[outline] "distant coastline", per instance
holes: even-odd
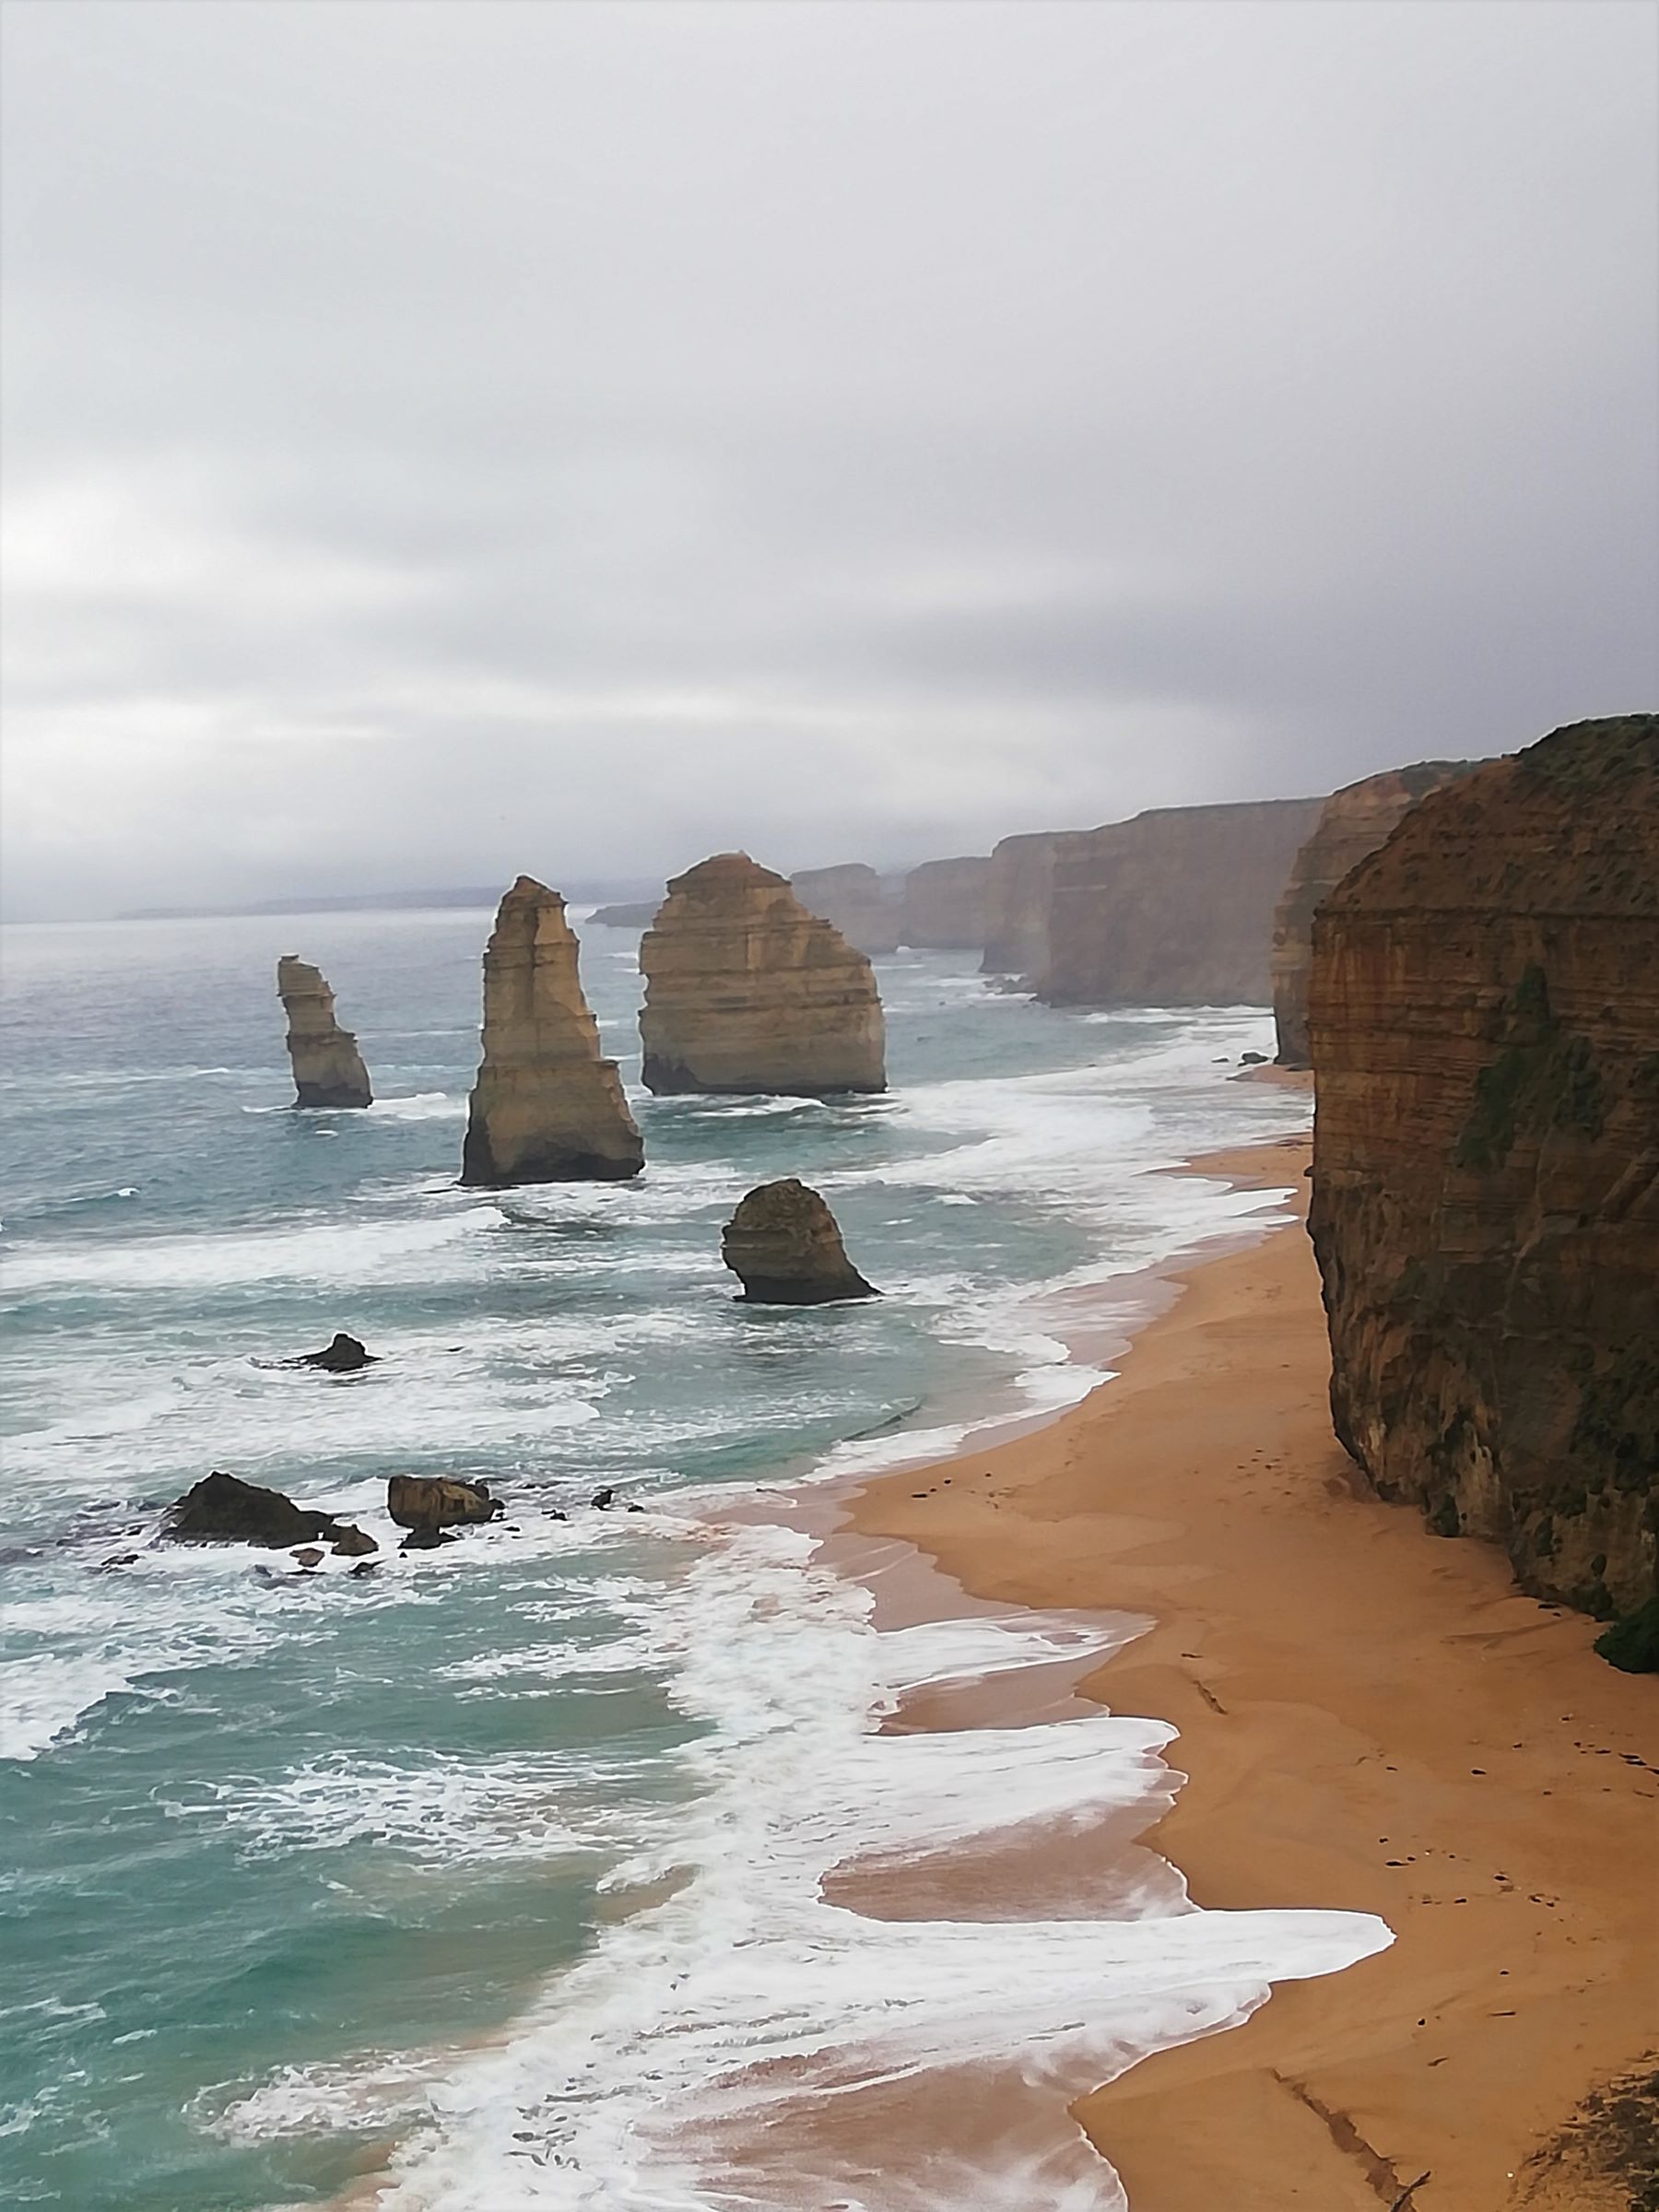
[[[359,912],[479,908],[493,911],[500,900],[501,886],[498,884],[450,888],[418,888],[360,894],[294,896],[235,904],[161,905],[119,911],[112,918],[119,922],[189,920],[215,918],[249,918],[320,913]],[[641,897],[638,885],[607,883],[571,894],[571,903],[579,905]]]

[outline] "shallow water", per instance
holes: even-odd
[[[912,1850],[1014,1810],[1077,1812],[1168,1788],[1152,1724],[1096,1721],[935,1745],[872,1733],[904,1679],[1018,1663],[1084,1631],[1029,1621],[876,1636],[864,1593],[815,1567],[802,1538],[684,1519],[687,1497],[947,1448],[976,1420],[1074,1398],[1090,1382],[1056,1335],[1066,1292],[1157,1263],[1260,1205],[1214,1184],[1147,1172],[1197,1149],[1302,1126],[1303,1100],[1227,1078],[1270,1027],[1255,1011],[1063,1015],[984,988],[964,955],[902,956],[882,963],[892,1092],[848,1102],[653,1100],[638,1093],[635,939],[591,929],[583,980],[636,1102],[651,1165],[637,1184],[478,1194],[455,1187],[488,915],[451,912],[16,930],[5,933],[0,1152],[6,1330],[0,1808],[10,1865],[0,2040],[0,2194],[88,2212],[227,2212],[323,2201],[398,2141],[397,2206],[712,2205],[723,2200],[673,2130],[746,2055],[831,2065],[881,2044],[884,2065],[962,2054],[990,2016],[998,2052],[1068,2038],[1075,2067],[1203,2010],[1253,2003],[1269,1961],[1358,1955],[1342,1916],[1156,1913],[1144,1927],[906,1932],[909,2005],[887,2002],[886,1931],[821,1905],[817,1875],[862,1836]],[[305,1577],[282,1555],[155,1548],[158,1509],[214,1465],[357,1516],[390,1547],[383,1479],[394,1471],[484,1475],[509,1500],[509,1521],[440,1552]],[[744,1188],[786,1172],[825,1190],[879,1302],[785,1313],[741,1307],[719,1259],[719,1226]],[[320,961],[363,1046],[379,1098],[370,1113],[292,1114],[272,970],[284,949]],[[382,1360],[351,1379],[269,1366],[347,1327]],[[586,1510],[601,1484],[648,1508],[639,1516]]]

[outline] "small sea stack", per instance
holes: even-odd
[[[657,1094],[698,1093],[823,1097],[885,1090],[885,1032],[881,1005],[870,962],[828,922],[810,913],[786,880],[740,852],[713,856],[670,882],[666,899],[641,944],[647,994],[641,1018],[645,1084]]]
[[[340,1026],[335,1016],[334,994],[318,969],[292,955],[284,955],[277,962],[277,990],[288,1021],[287,1041],[296,1088],[297,1109],[366,1109],[373,1102],[370,1079],[354,1035]]]
[[[296,1505],[286,1494],[216,1470],[197,1482],[165,1512],[160,1533],[166,1540],[187,1543],[242,1543],[271,1548],[283,1548],[297,1543],[336,1539],[344,1526],[331,1514]]]
[[[485,1484],[459,1478],[398,1476],[388,1478],[388,1515],[395,1524],[418,1535],[486,1523],[500,1516],[502,1508]]]
[[[464,1184],[492,1186],[565,1181],[618,1181],[639,1174],[643,1165],[642,1141],[626,1100],[616,1063],[601,1055],[597,1026],[581,988],[578,942],[568,923],[562,896],[523,875],[503,898],[484,959],[482,1061],[471,1098],[461,1178]]]
[[[722,1233],[723,1261],[741,1280],[743,1300],[753,1303],[808,1305],[879,1296],[849,1260],[834,1214],[821,1195],[794,1177],[759,1185],[746,1194]]]

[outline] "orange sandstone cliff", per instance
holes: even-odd
[[[1278,1065],[1308,1068],[1307,1000],[1314,913],[1320,903],[1360,861],[1386,839],[1410,806],[1430,792],[1469,771],[1474,762],[1430,761],[1371,776],[1337,791],[1325,803],[1314,830],[1298,854],[1274,918],[1271,969]]]
[[[1604,1617],[1638,1611],[1654,1595],[1659,1495],[1659,716],[1580,723],[1430,794],[1326,900],[1314,921],[1309,1024],[1317,1102],[1311,1230],[1321,1270],[1333,1353],[1332,1403],[1338,1437],[1383,1496],[1417,1500],[1439,1533],[1484,1535],[1504,1546],[1524,1588]]]
[[[1155,810],[1067,839],[1054,857],[1046,963],[1038,983],[1039,995],[1055,1005],[1179,1005],[1268,1004],[1274,913],[1299,851],[1316,825],[1324,801],[1314,798]]]
[[[1049,965],[1049,921],[1057,858],[1073,844],[1086,841],[1088,832],[1053,831],[1012,835],[997,841],[992,854],[986,890],[986,912],[982,972],[1036,981]]]
[[[819,1096],[885,1089],[885,1022],[871,965],[830,923],[808,912],[786,880],[740,853],[716,855],[674,879],[640,950],[647,992],[641,1018],[645,1084],[656,1093],[714,1092]]]

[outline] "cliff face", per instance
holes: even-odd
[[[891,954],[900,941],[901,903],[890,896],[881,876],[867,864],[849,864],[799,872],[789,879],[792,888],[808,913],[829,922],[856,949],[870,955]]]
[[[461,1179],[464,1183],[491,1185],[558,1181],[625,1179],[638,1173],[644,1161],[640,1135],[625,1100],[616,1064],[601,1056],[597,1028],[580,986],[577,941],[566,920],[562,897],[522,875],[500,904],[484,959],[482,1061],[471,1099]]]
[[[1326,801],[1313,832],[1298,853],[1274,918],[1271,968],[1278,1065],[1300,1069],[1310,1065],[1307,1024],[1308,981],[1312,964],[1312,922],[1315,909],[1355,866],[1387,838],[1410,806],[1431,791],[1468,772],[1477,763],[1432,761],[1372,776],[1337,791]]]
[[[986,908],[991,865],[989,857],[976,856],[929,862],[912,869],[905,878],[899,941],[912,947],[947,949],[982,949],[986,939]]]
[[[335,1017],[334,994],[317,968],[288,954],[277,960],[277,989],[288,1020],[287,1044],[295,1082],[297,1107],[304,1109],[365,1109],[373,1102],[370,1080],[353,1034],[341,1028]]]
[[[1037,980],[1049,967],[1049,921],[1057,858],[1088,836],[1088,832],[1043,832],[1011,836],[999,841],[992,853],[986,891],[985,936],[982,972]]]
[[[1383,1496],[1417,1500],[1439,1532],[1482,1535],[1504,1545],[1524,1588],[1602,1615],[1633,1610],[1653,1594],[1659,1460],[1659,716],[1635,716],[1574,725],[1429,795],[1325,901],[1314,922],[1309,1023],[1318,1104],[1311,1229],[1321,1268],[1333,1350],[1332,1402],[1338,1436]]]
[[[1268,1004],[1274,912],[1299,850],[1316,826],[1323,800],[1308,799],[1157,810],[1075,837],[1056,854],[1049,919],[1048,959],[1038,984],[1039,995],[1054,1004],[1116,1005]]]
[[[870,962],[829,923],[809,913],[786,880],[739,853],[713,856],[669,883],[667,898],[641,944],[647,994],[641,1019],[646,1084],[657,1093],[715,1092],[818,1096],[885,1089],[884,1022]]]

